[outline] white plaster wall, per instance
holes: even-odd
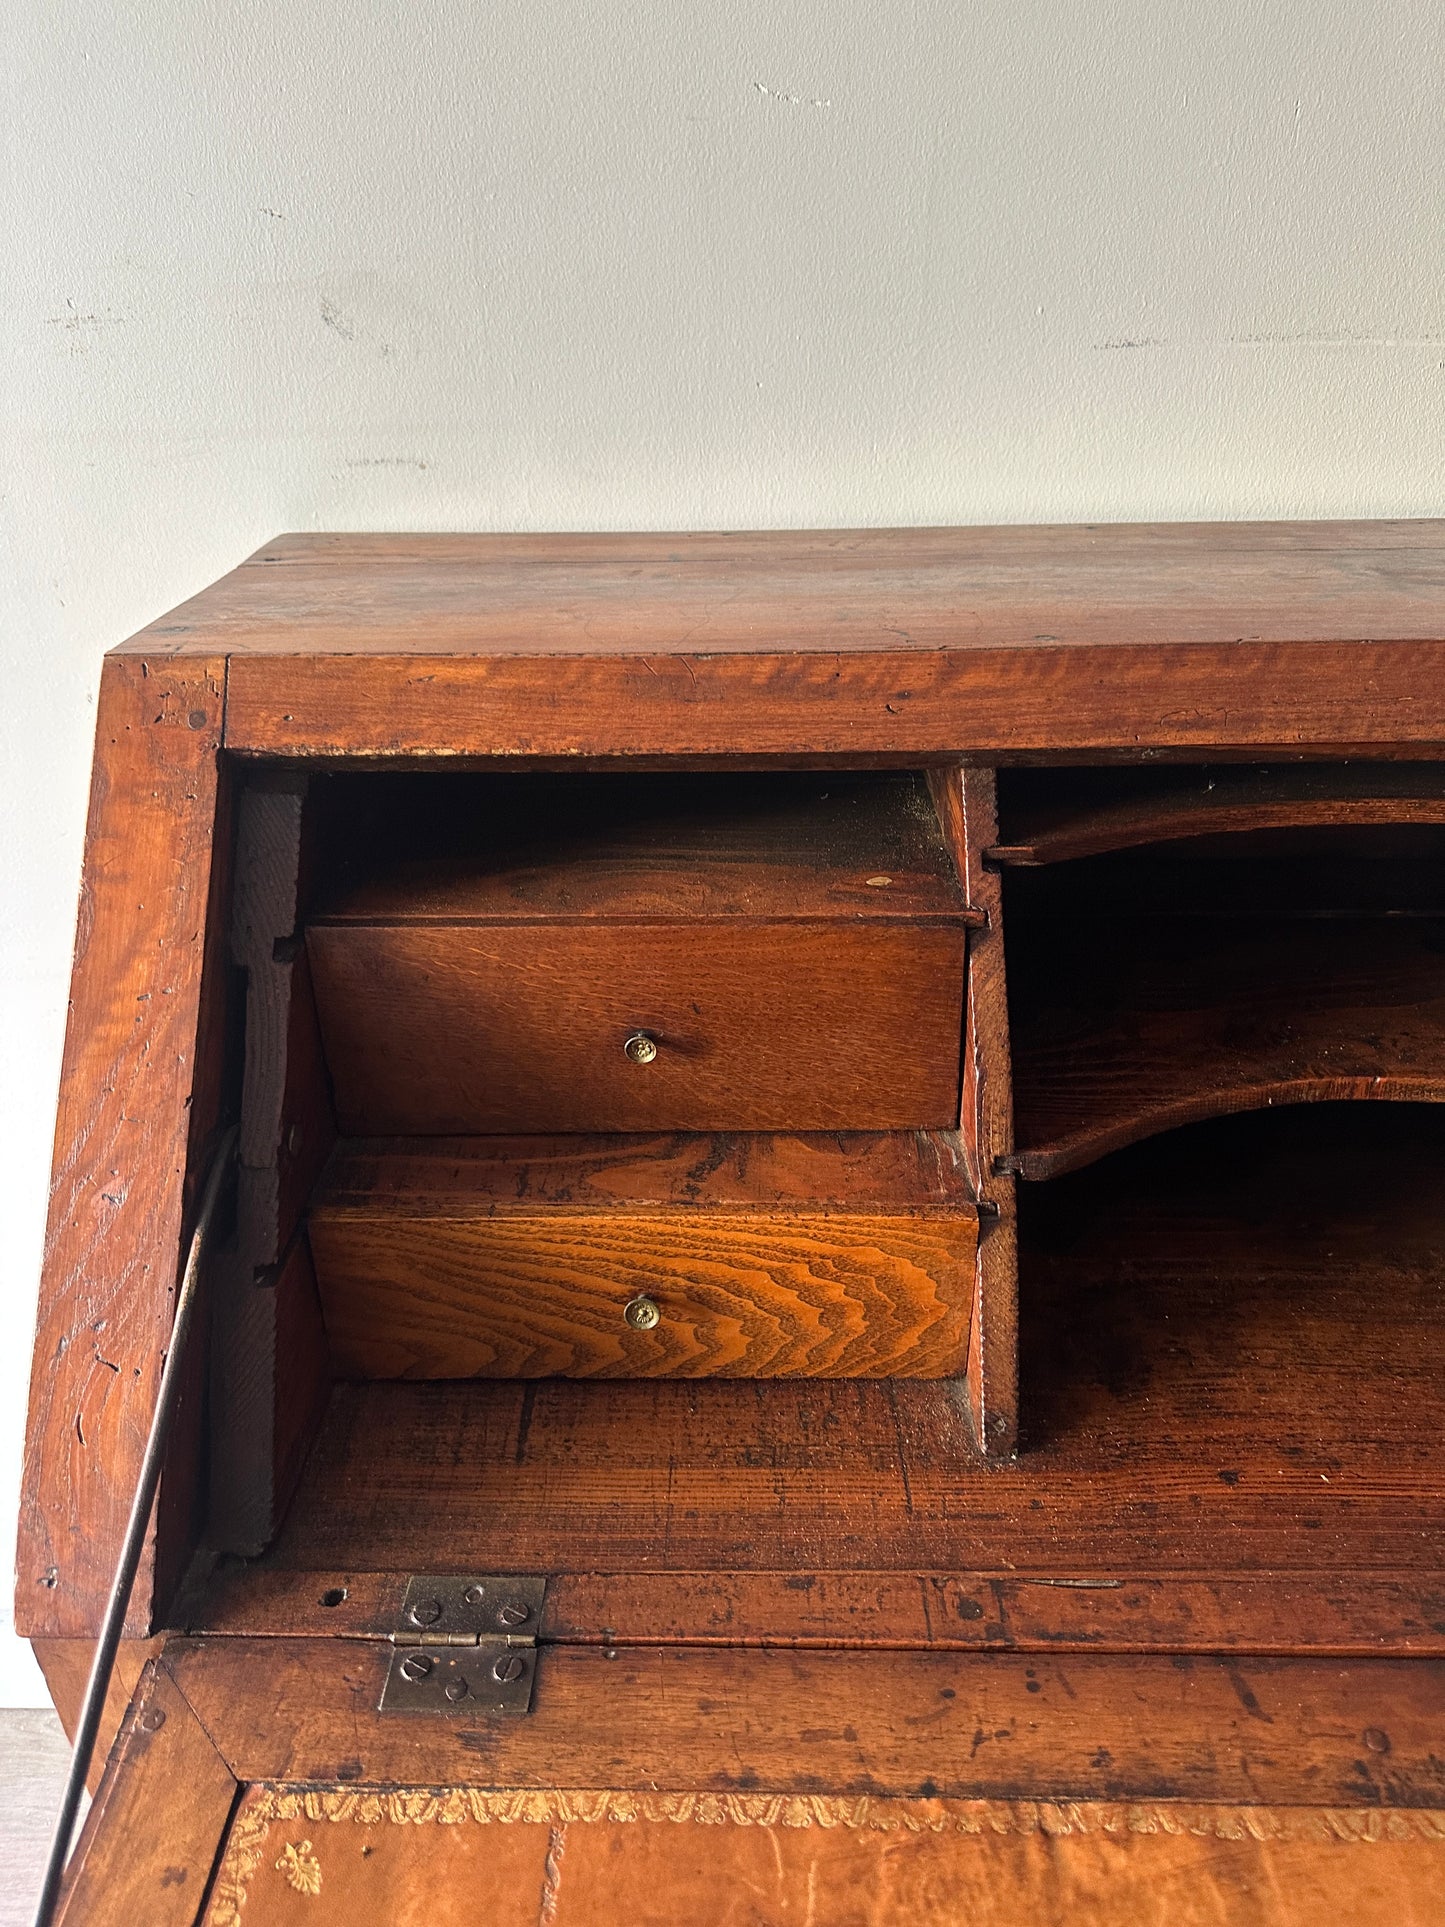
[[[10,1544],[99,659],[102,651],[285,528],[588,528],[1445,512],[1444,11],[1437,0],[797,0],[491,0],[11,0],[0,29],[6,166],[0,340],[0,712],[4,874],[0,881],[0,1541]],[[7,1624],[0,1634],[0,1703],[38,1700],[39,1678]]]

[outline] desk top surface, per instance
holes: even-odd
[[[629,656],[1023,650],[1052,654],[1060,648],[1445,639],[1445,520],[1297,523],[1131,524],[802,532],[554,535],[296,534],[276,538],[226,576],[124,644],[127,653],[227,655]]]

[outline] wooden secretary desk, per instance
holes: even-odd
[[[235,1180],[113,1691],[114,1747],[71,1874],[68,1923],[713,1922],[1424,1922],[1445,1916],[1445,522],[554,537],[317,535],[284,537],[106,658],[22,1495],[16,1613],[69,1717],[104,1602],[169,1339],[181,1250],[212,1149],[239,1122]]]

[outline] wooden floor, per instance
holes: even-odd
[[[0,1927],[30,1927],[69,1759],[69,1748],[57,1716],[48,1709],[0,1709]]]

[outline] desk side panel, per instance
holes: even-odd
[[[174,1312],[189,1146],[208,1137],[220,1104],[218,1029],[202,1012],[202,986],[218,821],[218,755],[224,716],[225,659],[170,661],[111,656],[103,666],[77,939],[56,1131],[50,1207],[33,1362],[17,1557],[16,1629],[31,1637],[85,1637],[98,1629],[144,1447]],[[196,1476],[178,1457],[161,1493],[162,1535],[185,1532],[192,1512],[184,1486]],[[154,1531],[137,1581],[128,1631],[137,1638],[148,1633],[158,1560]],[[173,1570],[180,1549],[161,1546],[161,1573]]]

